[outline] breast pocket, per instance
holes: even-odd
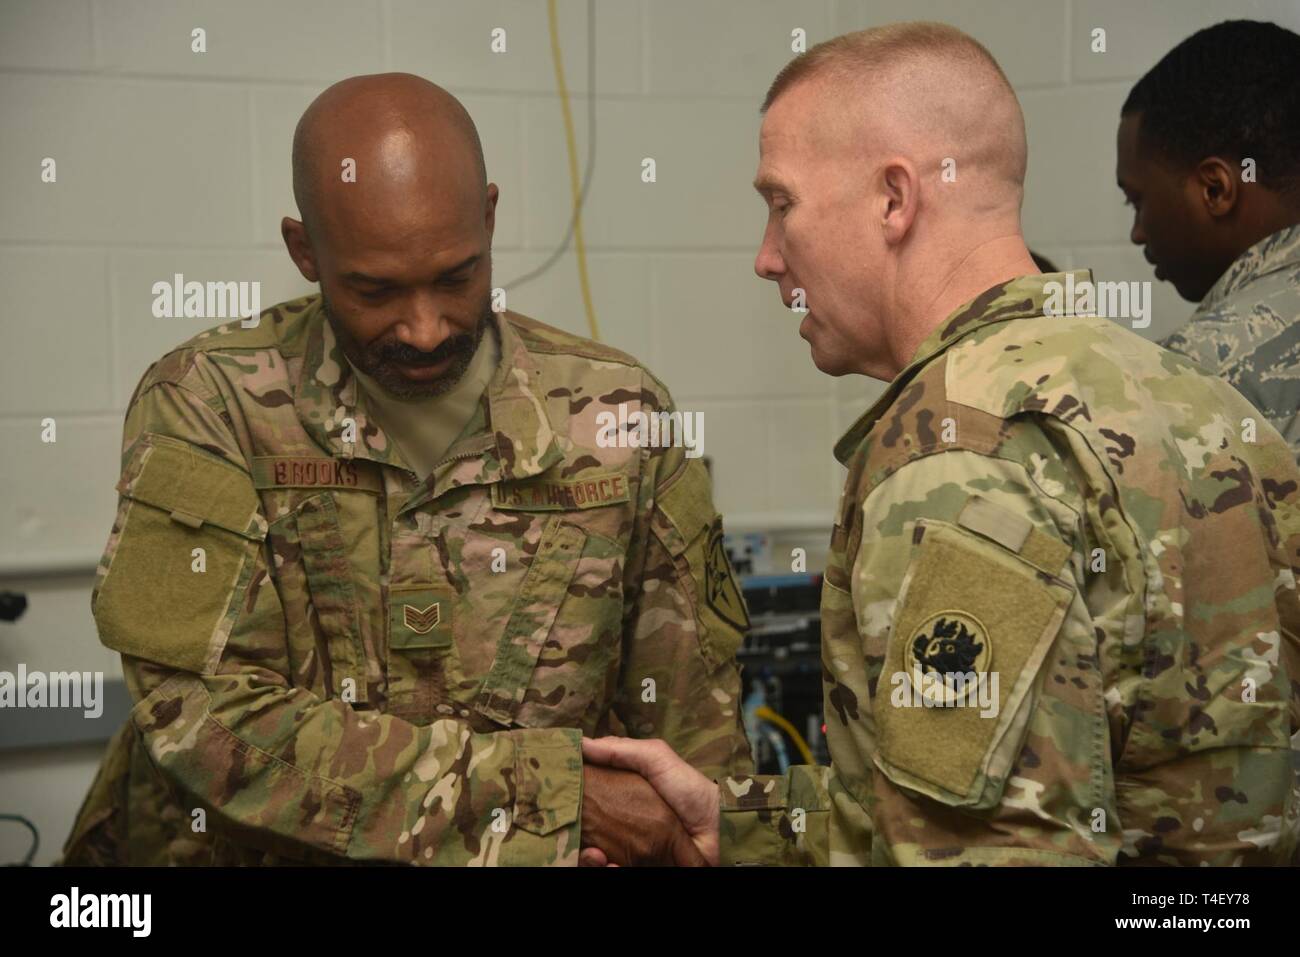
[[[623,547],[609,538],[587,530],[556,514],[545,519],[538,546],[511,600],[504,628],[497,641],[495,654],[474,698],[474,711],[498,725],[525,727],[565,726],[592,729],[605,707],[621,633]],[[483,639],[466,629],[457,629],[457,643]]]

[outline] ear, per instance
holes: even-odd
[[[1194,183],[1198,198],[1210,218],[1221,218],[1232,212],[1239,200],[1241,193],[1241,184],[1238,178],[1238,167],[1218,157],[1207,157],[1198,164],[1194,172]]]
[[[282,237],[289,255],[305,279],[313,283],[319,282],[319,274],[307,233],[302,222],[285,216],[281,224]]]
[[[486,200],[485,227],[490,245],[494,233],[495,221],[495,212],[499,196],[499,190],[497,185],[493,183],[488,183],[486,190]]]
[[[879,184],[880,194],[877,199],[881,213],[881,226],[883,235],[887,243],[894,244],[901,242],[910,230],[918,209],[920,180],[915,165],[907,158],[895,157],[886,161],[881,170]]]

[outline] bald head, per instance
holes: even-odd
[[[456,194],[476,199],[481,209],[486,187],[485,165],[480,141],[472,119],[458,100],[436,84],[411,74],[391,73],[347,78],[324,90],[307,109],[295,129],[292,158],[294,196],[308,231],[316,235],[323,220],[334,219],[339,207],[398,205],[416,196]],[[355,183],[343,175],[346,159],[355,162]]]
[[[308,108],[296,127],[293,144],[293,189],[303,220],[282,219],[281,230],[288,252],[306,280],[319,283],[325,314],[347,359],[396,397],[433,397],[451,388],[464,372],[491,318],[491,247],[499,190],[487,181],[481,145],[471,117],[454,97],[430,81],[405,73],[352,77],[327,88]]]

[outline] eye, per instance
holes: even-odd
[[[358,292],[358,295],[364,300],[374,302],[378,302],[384,300],[392,293],[392,287],[381,287],[381,288]]]

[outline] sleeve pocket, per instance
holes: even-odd
[[[546,836],[561,828],[570,826],[579,820],[581,808],[582,770],[581,749],[581,731],[569,728],[529,730],[516,735],[515,777],[517,790],[514,812],[514,823],[535,836]]]
[[[92,602],[102,644],[116,651],[187,671],[204,673],[215,667],[253,573],[257,551],[266,534],[266,524],[259,511],[257,496],[245,471],[189,443],[151,433],[145,435],[132,454],[118,486],[120,497],[117,521],[101,566],[101,575]]]
[[[1018,553],[954,525],[921,519],[916,525],[915,546],[903,581],[880,681],[888,683],[876,696],[874,710],[880,738],[874,764],[894,783],[950,806],[985,809],[995,806],[1025,738],[1041,667],[1058,633],[1075,590],[1072,585],[1044,571]],[[1059,555],[1068,554],[1068,548],[1058,541]],[[944,682],[943,675],[964,676]]]

